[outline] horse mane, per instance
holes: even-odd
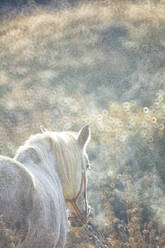
[[[23,164],[23,160],[27,159],[27,151],[31,151],[29,155],[29,159],[33,159],[33,161],[38,159],[39,165],[43,167],[51,173],[53,173],[54,168],[56,170],[60,178],[63,188],[64,198],[70,199],[76,196],[77,192],[79,189],[79,184],[81,180],[81,173],[83,164],[82,157],[82,151],[77,141],[77,133],[73,132],[54,132],[46,131],[46,132],[34,135],[29,138],[22,147],[19,148],[16,155],[16,159],[19,157],[23,156],[22,161]],[[55,163],[52,162],[55,157]]]

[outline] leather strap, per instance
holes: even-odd
[[[70,202],[75,211],[83,223],[87,223],[88,215],[88,209],[87,194],[87,185],[86,176],[86,172],[82,172],[82,177],[80,189],[77,195],[74,199],[66,199],[66,201]],[[84,191],[85,207],[85,217],[84,217],[79,208],[77,205],[76,201],[80,194],[82,190],[82,187],[84,181]],[[67,219],[72,220],[76,218],[77,217],[70,217]]]

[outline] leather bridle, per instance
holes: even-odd
[[[75,211],[77,215],[77,216],[73,217],[74,216],[69,217],[68,220],[71,221],[75,220],[77,217],[78,216],[80,219],[82,223],[83,221],[83,224],[86,224],[88,220],[88,210],[87,193],[87,187],[86,172],[84,172],[86,171],[82,172],[82,177],[81,182],[80,189],[76,197],[72,199],[66,199],[66,201],[70,203]],[[84,191],[85,207],[85,216],[82,214],[76,202],[78,198],[79,197],[82,190],[83,184],[84,182]]]

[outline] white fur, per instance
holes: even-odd
[[[89,139],[86,131],[87,127],[79,133],[67,132],[50,132],[46,130],[44,133],[32,136],[26,141],[24,145],[19,148],[14,159],[10,159],[6,157],[0,156],[0,215],[3,215],[4,221],[8,223],[8,227],[11,228],[16,229],[18,234],[22,236],[24,240],[22,248],[56,248],[63,248],[65,244],[66,234],[67,220],[65,199],[71,199],[75,198],[80,190],[82,171],[86,168],[84,156],[87,157],[84,147],[80,146],[79,139],[85,146]]]

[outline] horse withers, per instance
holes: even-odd
[[[0,214],[3,218],[5,225],[8,229],[16,231],[16,235],[20,236],[18,248],[61,248],[65,247],[67,223],[67,213],[66,206],[71,214],[70,218],[73,224],[79,219],[79,223],[83,224],[87,221],[88,209],[86,187],[86,170],[88,166],[88,157],[86,151],[86,147],[90,139],[90,129],[87,125],[81,129],[78,133],[74,132],[52,132],[45,130],[43,132],[30,137],[18,150],[14,158],[12,159],[4,156],[0,156]],[[0,239],[0,248],[6,248],[1,246],[2,243]]]

